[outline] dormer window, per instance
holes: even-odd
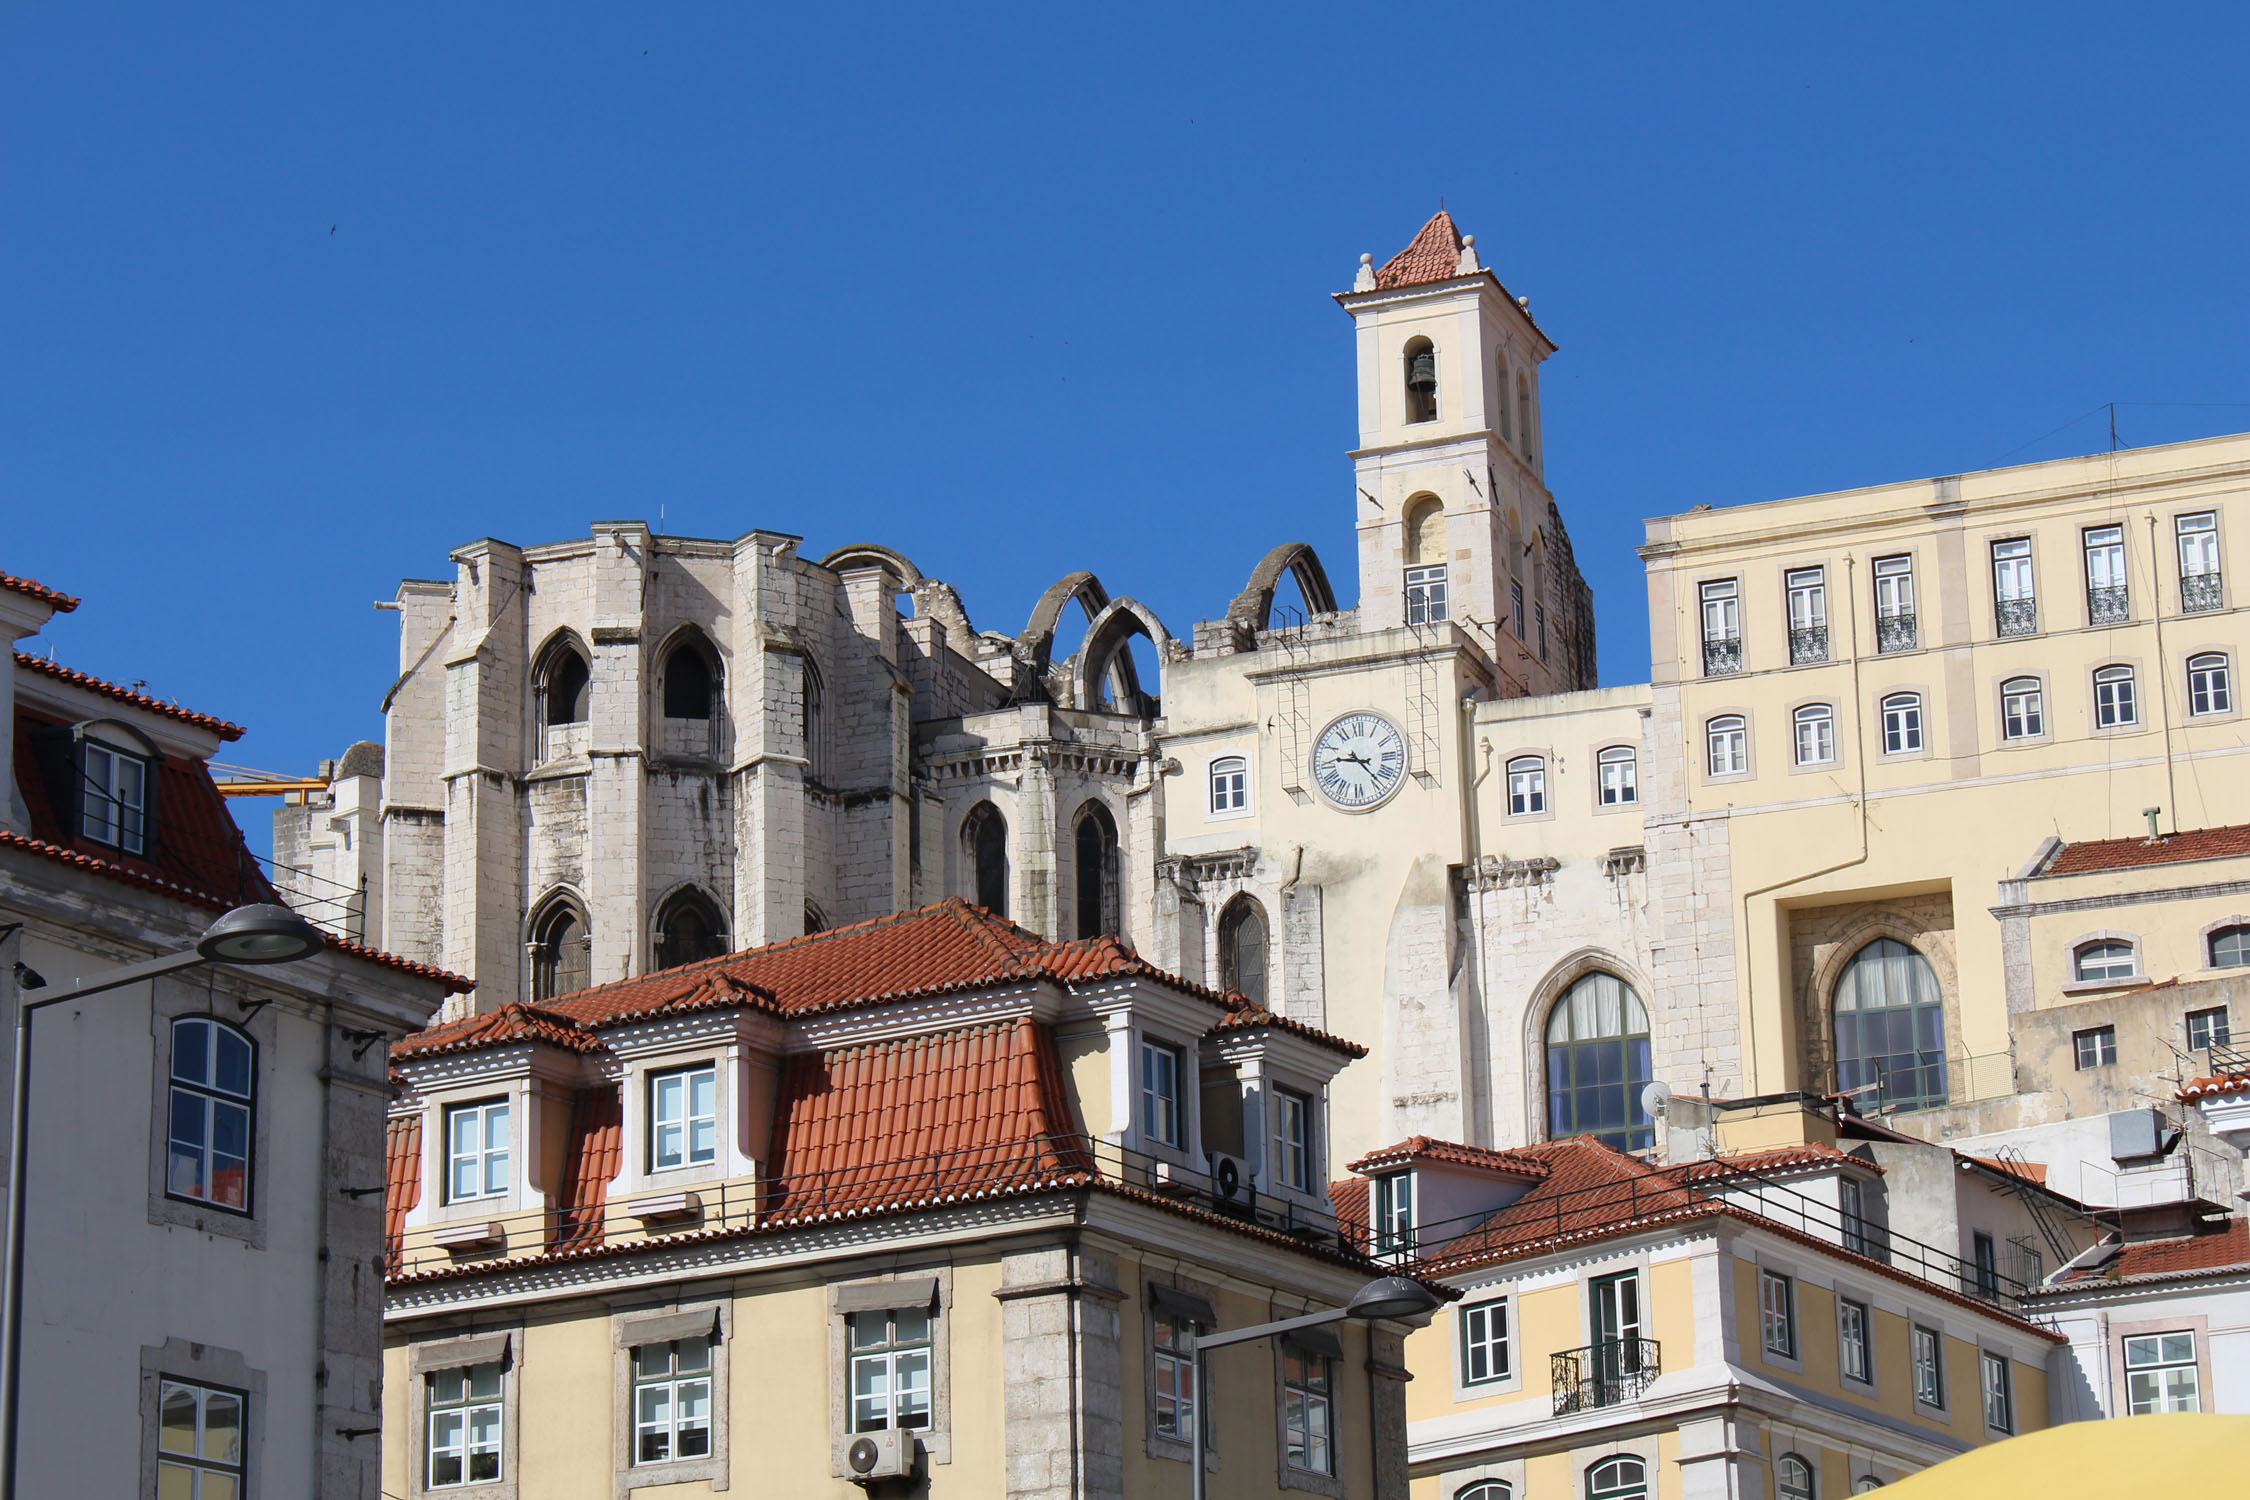
[[[1274,1126],[1275,1146],[1274,1179],[1279,1185],[1303,1192],[1312,1191],[1313,1167],[1312,1102],[1309,1095],[1278,1085],[1274,1090]]]
[[[447,1202],[504,1197],[509,1190],[510,1134],[510,1108],[506,1100],[452,1106],[446,1113],[448,1163]]]
[[[654,1076],[650,1082],[652,1169],[657,1170],[714,1162],[716,1155],[716,1068],[710,1063]]]
[[[1378,1177],[1374,1183],[1374,1253],[1379,1257],[1408,1258],[1414,1253],[1416,1234],[1415,1174],[1405,1171]]]
[[[1182,1054],[1177,1047],[1154,1041],[1143,1041],[1141,1048],[1141,1119],[1143,1135],[1148,1142],[1178,1148],[1185,1145],[1181,1100]]]
[[[109,745],[88,740],[82,747],[83,802],[81,832],[84,837],[139,855],[145,851],[149,762]]]
[[[163,758],[154,745],[136,730],[110,719],[40,726],[29,736],[51,808],[67,834],[135,855],[147,855],[155,841],[157,770]]]

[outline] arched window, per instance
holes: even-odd
[[[1813,704],[1798,708],[1793,714],[1794,730],[1795,764],[1802,766],[1830,763],[1835,759],[1834,714],[1831,705]]]
[[[2224,653],[2203,653],[2188,659],[2189,709],[2191,715],[2220,714],[2231,711],[2231,677],[2229,659]]]
[[[2212,933],[2208,941],[2209,964],[2212,968],[2250,966],[2250,925],[2237,924],[2221,928]]]
[[[172,1021],[166,1194],[238,1212],[248,1212],[255,1081],[255,1048],[248,1036],[209,1016],[188,1016]]]
[[[1506,767],[1508,802],[1510,816],[1524,816],[1544,813],[1546,809],[1545,759],[1538,756],[1522,756],[1510,759]]]
[[[1456,1492],[1454,1500],[1512,1500],[1512,1489],[1505,1481],[1487,1480],[1474,1483]]]
[[[1441,502],[1434,497],[1424,497],[1412,503],[1406,514],[1404,586],[1407,624],[1434,623],[1448,619],[1448,588],[1446,564],[1446,519]]]
[[[2097,727],[2104,728],[2132,726],[2138,722],[2134,670],[2126,665],[2110,665],[2097,670],[2094,675],[2095,715]]]
[[[1209,811],[1213,816],[1230,815],[1246,811],[1248,807],[1248,770],[1246,757],[1226,756],[1214,759],[1209,765]]]
[[[1774,1469],[1777,1489],[1780,1500],[1817,1500],[1816,1479],[1811,1465],[1800,1455],[1786,1452],[1776,1460]]]
[[[1099,801],[1090,801],[1082,806],[1074,829],[1078,938],[1118,933],[1120,929],[1119,868],[1119,841],[1114,818]]]
[[[1711,776],[1738,774],[1748,771],[1746,719],[1739,715],[1722,715],[1709,720],[1706,729],[1708,770]]]
[[[1407,343],[1403,353],[1407,422],[1416,423],[1434,420],[1438,414],[1438,385],[1433,346],[1427,338],[1416,337]]]
[[[1653,1127],[1641,1101],[1642,1090],[1652,1079],[1650,1023],[1644,1005],[1630,987],[1613,975],[1597,972],[1581,976],[1555,1001],[1546,1030],[1548,1133],[1551,1140],[1586,1133],[1627,1151],[1653,1146]]]
[[[1516,377],[1517,429],[1522,451],[1528,461],[1534,461],[1531,411],[1529,385],[1524,375],[1520,371]]]
[[[1883,697],[1880,707],[1884,754],[1918,753],[1924,746],[1922,697],[1916,693],[1899,693]]]
[[[667,654],[662,670],[663,708],[665,718],[679,720],[707,720],[713,717],[718,677],[716,666],[696,639],[681,639]]]
[[[2080,982],[2100,982],[2131,979],[2138,973],[2134,945],[2128,941],[2109,939],[2082,943],[2073,950],[2073,977]]]
[[[1497,383],[1494,388],[1494,404],[1496,408],[1499,429],[1503,442],[1512,444],[1514,440],[1514,429],[1510,411],[1509,392],[1509,367],[1506,352],[1500,349],[1496,354]]]
[[[533,995],[535,1000],[544,1000],[586,989],[590,983],[590,936],[582,914],[568,901],[556,901],[535,925],[533,943]]]
[[[1223,910],[1218,927],[1222,987],[1242,993],[1251,1002],[1262,1007],[1267,1004],[1268,931],[1262,908],[1252,896],[1239,895]]]
[[[809,901],[804,904],[803,913],[803,934],[809,935],[827,930],[829,924],[824,914],[818,906]]]
[[[1854,1494],[1869,1494],[1885,1486],[1882,1480],[1872,1475],[1861,1475],[1854,1483]]]
[[[1586,1500],[1647,1500],[1646,1467],[1641,1460],[1631,1457],[1619,1457],[1607,1460],[1590,1468],[1586,1474]]]
[[[1597,758],[1600,802],[1603,806],[1629,805],[1637,802],[1637,756],[1632,748],[1619,746],[1601,750]]]
[[[2038,677],[2016,677],[2001,683],[2003,739],[2010,740],[2036,738],[2044,733],[2043,687]]]
[[[1009,878],[1006,822],[999,812],[990,802],[982,802],[972,809],[962,825],[963,850],[972,876],[976,903],[999,917],[1007,915]]]
[[[1839,979],[1834,998],[1838,1091],[1853,1095],[1862,1108],[1893,1107],[1913,1109],[1943,1105],[1947,1097],[1943,1002],[1936,974],[1924,957],[1904,942],[1882,937],[1866,945],[1853,958]]]
[[[725,919],[714,902],[697,889],[687,888],[673,893],[658,912],[656,941],[656,968],[666,969],[719,956],[728,951]]]
[[[803,662],[803,693],[801,735],[802,753],[806,762],[805,771],[807,778],[816,782],[826,782],[824,719],[824,684],[815,664],[807,657]]]
[[[536,675],[536,704],[540,733],[538,752],[541,759],[553,759],[576,752],[583,753],[583,742],[572,744],[572,729],[586,723],[590,676],[587,662],[572,645],[558,642],[546,655]]]

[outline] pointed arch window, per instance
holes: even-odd
[[[536,704],[540,733],[540,754],[545,760],[583,752],[582,731],[587,720],[590,691],[590,670],[586,660],[571,643],[558,642],[546,655],[536,675]]]
[[[809,935],[828,930],[829,924],[822,910],[815,904],[809,901],[803,907],[803,934]]]
[[[662,673],[664,714],[667,718],[681,720],[707,720],[712,717],[717,688],[717,672],[714,664],[694,640],[682,640],[667,654]]]
[[[1119,842],[1115,821],[1104,804],[1090,801],[1081,808],[1075,827],[1075,861],[1077,909],[1077,937],[1087,938],[1120,932],[1119,878],[1120,874]]]
[[[809,780],[825,784],[827,775],[825,752],[825,700],[824,682],[816,665],[807,657],[803,664],[801,751],[806,763],[805,774]]]
[[[1614,975],[1597,971],[1580,977],[1555,1001],[1546,1029],[1548,1135],[1552,1140],[1587,1133],[1625,1151],[1653,1146],[1653,1127],[1641,1101],[1642,1090],[1652,1079],[1651,1035],[1647,1010],[1633,989]]]
[[[722,955],[728,951],[725,920],[716,903],[698,889],[685,888],[668,897],[657,916],[656,959],[658,969],[668,969]]]
[[[583,916],[569,901],[557,901],[540,919],[533,932],[533,999],[544,1000],[586,989],[590,983],[590,934]]]
[[[1219,927],[1219,946],[1222,983],[1226,989],[1240,992],[1255,1005],[1266,1006],[1268,991],[1268,928],[1261,905],[1254,897],[1239,894],[1222,912]]]
[[[1919,952],[1895,938],[1878,938],[1858,951],[1839,979],[1834,999],[1838,1091],[1853,1095],[1862,1108],[1889,1107],[1916,1109],[1943,1105],[1947,1098],[1943,997],[1935,971]]]
[[[1009,878],[1006,822],[1004,818],[990,802],[981,802],[969,813],[962,826],[963,852],[970,871],[975,903],[998,916],[1007,916]]]

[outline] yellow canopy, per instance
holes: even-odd
[[[2039,1500],[2116,1500],[2120,1497],[2238,1493],[2250,1461],[2250,1416],[2167,1414],[2069,1423],[1989,1444],[1906,1478],[1880,1491],[1885,1500],[1988,1500],[1996,1496],[2037,1496]]]

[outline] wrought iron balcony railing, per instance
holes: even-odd
[[[1915,612],[1908,610],[1879,615],[1876,622],[1876,639],[1879,653],[1892,653],[1914,650],[1919,645]]]
[[[1828,629],[1825,624],[1805,626],[1793,626],[1790,631],[1790,658],[1792,665],[1824,663],[1829,659]]]
[[[1703,644],[1704,676],[1732,675],[1741,672],[1742,653],[1740,636],[1705,638]]]
[[[2122,584],[2092,586],[2088,588],[2089,623],[2099,625],[2126,622],[2130,617],[2128,586]]]
[[[1550,1355],[1554,1415],[1559,1416],[1617,1405],[1637,1399],[1660,1374],[1660,1347],[1656,1340],[1632,1338],[1594,1344]]]
[[[2003,637],[2030,636],[2037,632],[2036,599],[2031,596],[1998,600],[1998,634]]]
[[[2201,573],[2183,575],[2181,579],[2182,611],[2186,613],[2201,612],[2218,609],[2223,606],[2222,575],[2218,570]]]

